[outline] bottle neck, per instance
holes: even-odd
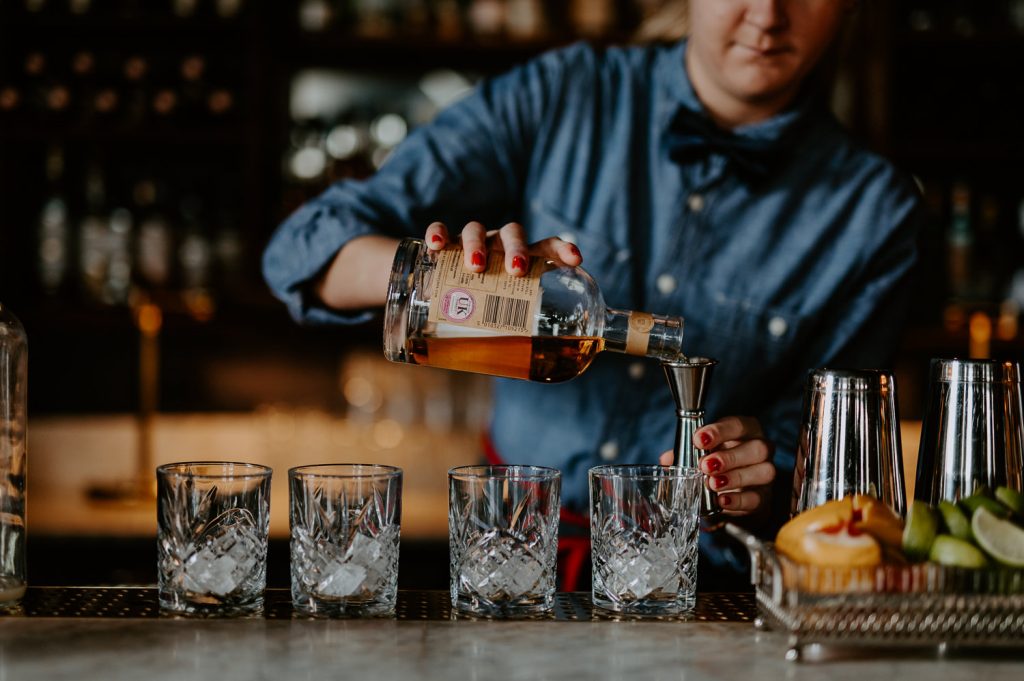
[[[602,335],[605,350],[665,360],[674,360],[683,357],[683,332],[684,324],[682,318],[656,315],[640,312],[607,308]]]

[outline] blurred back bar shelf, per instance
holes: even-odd
[[[34,415],[130,412],[138,407],[143,335],[139,314],[154,307],[158,311],[159,409],[167,411],[254,410],[276,399],[338,410],[338,373],[349,351],[379,347],[379,326],[307,329],[296,326],[264,287],[259,268],[261,250],[280,219],[336,178],[368,176],[406,134],[484,76],[497,74],[548,49],[585,37],[608,43],[627,34],[639,19],[645,3],[624,0],[548,3],[537,0],[300,0],[293,2],[228,0],[5,0],[0,1],[0,196],[0,295],[23,319],[32,340],[31,408]],[[246,375],[274,378],[246,382]]]
[[[0,0],[0,298],[24,320],[32,347],[30,407],[36,415],[129,412],[138,408],[143,312],[159,310],[159,409],[172,412],[254,410],[276,399],[331,410],[346,404],[337,379],[350,352],[379,352],[379,326],[310,329],[296,326],[261,281],[260,253],[278,222],[336,179],[368,177],[406,135],[479,82],[551,48],[586,39],[602,45],[626,42],[659,0]],[[840,74],[833,102],[840,117],[864,142],[915,175],[927,196],[930,220],[922,240],[921,279],[898,364],[904,416],[917,416],[929,357],[957,355],[1021,356],[1020,312],[1024,299],[1024,84],[1015,71],[1024,52],[1024,0],[899,0],[862,4],[860,20],[869,29]]]
[[[919,419],[927,382],[928,360],[933,357],[1024,358],[1024,331],[1020,314],[1024,308],[1024,135],[1019,122],[1024,119],[1024,85],[1018,75],[1024,51],[1024,0],[979,3],[962,0],[903,0],[882,4],[884,37],[877,60],[885,66],[880,70],[877,111],[867,135],[873,146],[916,177],[925,195],[929,223],[921,239],[920,270],[908,327],[897,361],[897,379],[901,386],[901,415]]]

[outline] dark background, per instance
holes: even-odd
[[[337,393],[330,369],[346,346],[376,344],[378,328],[301,329],[291,323],[282,305],[271,299],[259,274],[259,256],[274,227],[295,207],[338,177],[363,176],[373,169],[368,154],[329,160],[322,173],[299,180],[288,171],[290,154],[304,145],[320,146],[334,125],[364,126],[381,112],[402,111],[408,90],[431,69],[451,69],[472,80],[507,69],[546,49],[577,40],[586,28],[573,2],[544,2],[543,33],[512,37],[506,28],[490,35],[472,22],[475,0],[456,1],[462,33],[448,38],[439,27],[443,2],[165,0],[1,0],[0,5],[0,297],[22,319],[31,340],[30,402],[33,414],[131,411],[137,406],[137,335],[129,300],[96,300],[81,282],[82,221],[89,212],[87,184],[92,170],[106,181],[100,217],[125,208],[133,219],[128,245],[134,250],[148,207],[139,201],[139,181],[151,183],[170,230],[170,279],[157,287],[142,280],[133,261],[129,298],[155,300],[163,308],[161,410],[248,410],[264,402],[297,400],[329,406]],[[860,29],[839,74],[835,108],[857,137],[921,180],[934,219],[922,239],[924,265],[911,325],[898,361],[905,417],[917,416],[928,357],[969,354],[970,315],[981,310],[992,326],[988,354],[1021,356],[1021,334],[997,333],[1012,274],[1022,266],[1024,79],[1024,10],[1021,2],[902,2],[864,3],[857,19]],[[297,75],[314,67],[362,80],[367,95],[321,118],[296,120],[289,114],[289,94]],[[40,274],[41,215],[48,198],[57,195],[66,203],[66,273],[55,290],[45,291]],[[198,304],[180,272],[181,246],[198,234],[209,252]],[[642,2],[614,0],[614,23],[590,30],[597,42],[625,41],[639,20]],[[233,384],[224,379],[224,367],[264,370],[273,380]],[[194,88],[183,78],[182,63],[189,57],[199,57],[206,67]],[[93,99],[106,86],[120,98],[113,114],[98,113]],[[217,90],[229,93],[232,107],[218,115],[205,108],[205,97]],[[147,71],[139,83],[127,80],[126,64],[133,58],[145,60]],[[75,58],[83,52],[93,55],[93,70],[83,75],[74,71]],[[171,113],[159,113],[155,101],[167,90],[178,100]],[[56,151],[63,159],[63,174],[48,180],[46,167]],[[17,105],[3,109],[4,88],[16,92]],[[958,221],[953,196],[958,185],[964,198]],[[386,8],[382,17],[366,16],[366,5]],[[217,254],[225,240],[235,249],[230,258]],[[45,65],[35,70],[28,63],[41,54]]]

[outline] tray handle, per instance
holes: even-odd
[[[762,593],[776,603],[782,603],[782,567],[777,555],[771,546],[747,530],[733,523],[726,523],[724,527],[725,531],[745,546],[751,556],[751,581],[757,591]]]

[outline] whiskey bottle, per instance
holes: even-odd
[[[428,250],[421,239],[404,239],[398,248],[390,277],[384,321],[384,352],[388,360],[549,383],[566,382],[586,370],[599,351],[605,350],[672,361],[682,357],[683,318],[607,308],[600,290],[593,278],[581,268],[564,266],[539,257],[531,257],[526,277],[514,277],[504,272],[504,254],[491,253],[484,273],[472,273],[463,267],[463,252],[455,246],[439,251]]]

